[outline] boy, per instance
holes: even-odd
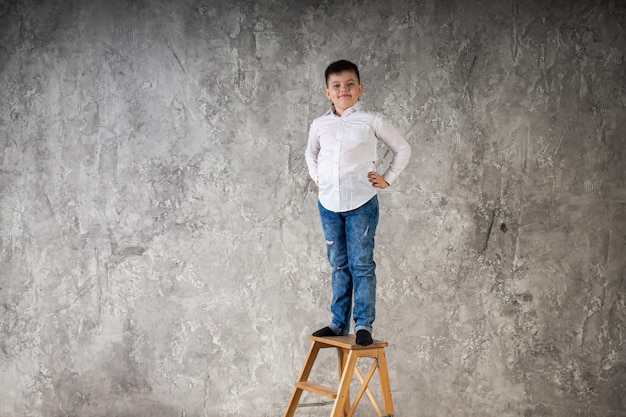
[[[323,232],[326,240],[328,261],[332,269],[332,283],[333,295],[331,305],[332,321],[326,326],[312,334],[321,337],[347,335],[349,331],[353,296],[356,343],[365,346],[374,342],[371,335],[375,314],[376,280],[373,256],[374,240],[379,214],[377,190],[387,188],[398,176],[408,163],[411,153],[410,146],[400,133],[380,114],[363,110],[359,99],[363,90],[357,66],[350,61],[340,60],[330,64],[325,71],[326,87],[326,96],[332,103],[330,110],[313,121],[310,128],[305,156],[310,176],[317,184],[319,196],[318,205]],[[395,154],[388,168],[381,176],[375,169],[378,140],[382,142]]]

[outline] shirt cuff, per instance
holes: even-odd
[[[387,171],[383,176],[383,177],[388,184],[391,185],[397,179],[397,175],[394,173],[390,171]]]

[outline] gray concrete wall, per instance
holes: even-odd
[[[396,185],[380,195],[382,208],[377,243],[379,294],[375,337],[389,340],[388,359],[397,416],[582,417],[626,416],[625,278],[626,274],[626,7],[622,1],[456,1],[452,0],[324,1],[4,1],[0,10],[0,416],[281,416],[309,344],[305,336],[328,320],[329,274],[316,206],[316,191],[307,174],[303,155],[309,122],[327,109],[322,73],[329,61],[345,57],[361,65],[365,105],[390,117],[412,143],[413,160]],[[299,410],[300,415],[327,415],[328,408]],[[333,362],[319,372],[321,378],[334,371]],[[374,416],[365,402],[358,416]]]

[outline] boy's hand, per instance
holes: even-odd
[[[372,183],[372,186],[383,189],[389,187],[389,185],[381,175],[374,171],[370,171],[369,173],[368,171],[368,178],[370,183]]]

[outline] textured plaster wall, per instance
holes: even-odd
[[[328,321],[329,274],[316,206],[316,191],[306,172],[303,155],[309,122],[327,109],[321,73],[331,60],[349,58],[362,66],[363,103],[388,115],[412,143],[413,160],[394,188],[380,194],[382,208],[377,245],[379,296],[375,337],[385,339],[397,416],[626,417],[626,60],[626,5],[620,1],[419,0],[357,1],[0,1],[0,8],[0,416],[281,416],[309,344],[306,334]],[[300,415],[327,415],[329,407],[299,410]],[[375,416],[365,401],[358,416]],[[327,372],[335,371],[332,354]]]

